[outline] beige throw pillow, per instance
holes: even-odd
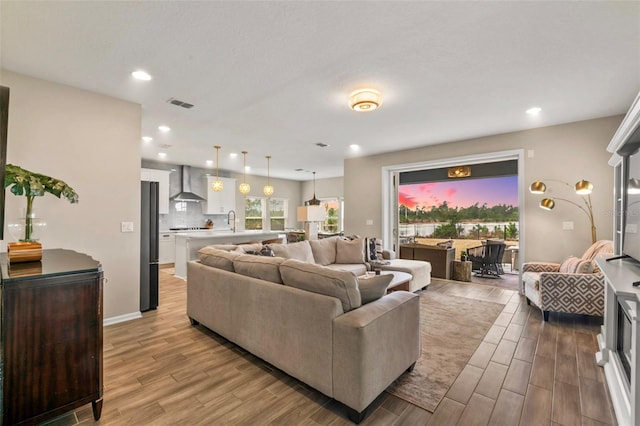
[[[357,280],[363,306],[364,305],[380,298],[386,294],[386,290],[393,278],[393,275],[389,274],[384,274],[366,278],[360,276]]]
[[[233,262],[240,254],[236,252],[230,252],[218,249],[211,246],[201,248],[198,252],[199,259],[202,264],[231,272],[234,272]]]
[[[282,284],[282,280],[279,269],[280,264],[285,261],[283,258],[252,255],[248,254],[240,255],[233,260],[233,265],[235,272],[247,276],[272,282]]]
[[[309,240],[314,259],[316,264],[319,264],[324,266],[336,263],[336,250],[338,237],[332,237],[328,238],[314,240]]]
[[[340,239],[337,240],[336,255],[336,264],[350,264],[365,263],[365,253],[364,238],[357,238],[352,240]]]
[[[341,302],[344,313],[361,306],[361,298],[360,293],[355,275],[349,272],[333,270],[319,265],[292,260],[285,260],[280,267],[280,272],[285,285],[316,293],[338,298]]]
[[[268,246],[272,249],[275,256],[287,259],[295,259],[303,262],[314,263],[314,259],[310,244],[307,240],[289,244],[273,244]]]

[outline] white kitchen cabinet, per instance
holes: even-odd
[[[211,183],[217,178],[214,176],[204,176],[204,183],[206,190],[206,196],[207,202],[202,204],[203,214],[226,214],[231,210],[235,210],[236,179],[219,177],[219,178],[223,183],[223,190],[220,192],[216,192],[211,189]]]
[[[170,171],[164,170],[141,168],[141,181],[150,181],[159,182],[159,214],[169,214],[169,190],[170,186],[169,182]]]
[[[159,258],[158,260],[159,264],[164,264],[175,263],[175,233],[171,232],[160,232],[159,237]]]

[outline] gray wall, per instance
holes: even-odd
[[[10,106],[8,128],[7,162],[66,181],[79,195],[79,203],[73,205],[50,194],[35,198],[34,209],[36,214],[46,220],[47,226],[41,240],[44,249],[63,248],[86,253],[102,263],[105,276],[108,280],[104,287],[104,319],[139,313],[140,185],[140,164],[141,110],[140,105],[67,86],[57,84],[2,70],[0,77],[1,84],[10,87]],[[13,196],[6,190],[6,222],[21,216],[26,203],[25,198]],[[134,222],[134,233],[120,233],[120,221]],[[6,250],[6,240],[0,243],[2,250]]]
[[[346,159],[344,164],[345,232],[362,235],[380,237],[382,233],[381,167],[519,149],[525,149],[524,172],[525,193],[523,221],[522,226],[525,231],[525,260],[560,261],[570,255],[580,256],[591,243],[590,225],[587,216],[572,205],[558,201],[554,210],[550,212],[538,208],[540,196],[528,193],[528,184],[535,180],[558,179],[572,184],[583,178],[591,181],[595,185],[592,196],[598,239],[612,239],[612,206],[613,170],[607,163],[610,155],[605,149],[622,119],[622,115],[591,120],[479,138],[366,157]],[[550,195],[580,202],[578,197],[561,184],[549,181]],[[562,231],[562,221],[574,221],[575,227],[573,231]],[[373,219],[373,225],[368,227],[365,223],[365,219]],[[533,150],[533,158],[527,155]]]
[[[318,199],[325,198],[342,198],[344,195],[344,177],[338,177],[336,178],[330,178],[320,179],[316,178],[315,191],[316,196]],[[313,180],[302,182],[302,200],[308,200],[312,198],[314,193],[314,187]]]

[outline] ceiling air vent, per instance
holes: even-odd
[[[183,101],[178,100],[174,98],[170,98],[167,102],[173,105],[174,105],[185,108],[185,109],[189,109],[193,107],[194,107],[194,105]]]
[[[320,143],[315,143],[316,146],[323,148],[330,146],[330,145],[325,143],[319,142]]]
[[[173,145],[165,144],[160,144],[159,147],[165,149],[167,149],[171,147]]]

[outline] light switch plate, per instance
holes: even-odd
[[[573,230],[574,228],[574,222],[572,221],[563,221],[562,224],[562,229],[565,230]]]
[[[134,226],[133,222],[121,222],[121,232],[124,233],[130,232],[134,232]]]
[[[367,219],[366,221],[366,225],[373,225],[373,220],[371,219]]]

